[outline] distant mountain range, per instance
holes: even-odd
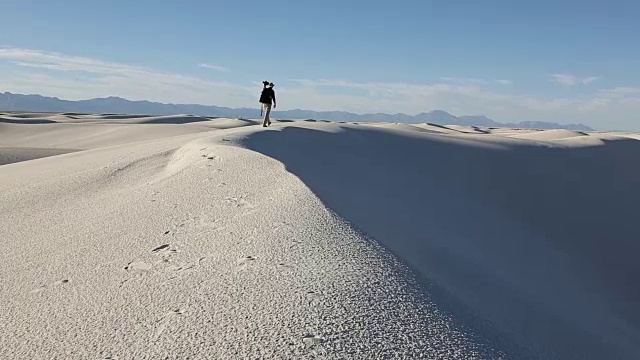
[[[233,108],[192,104],[168,104],[145,101],[132,101],[117,97],[98,98],[86,100],[72,101],[38,95],[23,95],[6,92],[0,94],[0,110],[11,111],[60,112],[138,114],[159,115],[170,115],[187,114],[199,116],[211,116],[241,118],[254,118],[259,116],[259,109],[253,108]],[[415,115],[378,113],[374,114],[358,114],[340,111],[321,112],[297,109],[285,111],[274,111],[272,117],[280,119],[308,119],[342,121],[361,121],[412,123],[431,123],[443,125],[454,125],[549,129],[557,129],[561,128],[582,131],[593,131],[590,127],[580,124],[562,124],[546,122],[530,121],[515,123],[500,123],[481,115],[475,116],[455,116],[441,110],[436,110]]]

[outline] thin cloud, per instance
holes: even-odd
[[[118,95],[136,99],[144,99],[167,102],[176,101],[210,103],[213,99],[230,98],[236,100],[240,106],[240,99],[249,95],[253,88],[249,86],[205,80],[197,77],[162,71],[146,67],[110,62],[89,58],[36,50],[15,48],[0,48],[0,61],[4,60],[18,67],[32,70],[18,77],[7,74],[0,74],[0,78],[5,86],[12,85],[17,88],[22,88],[24,83],[35,76],[45,74],[50,77],[48,82],[44,82],[30,92],[43,92],[43,88],[60,89],[60,81],[52,81],[51,77],[66,82],[64,87],[74,94],[83,93],[87,96],[96,97],[110,95]],[[33,73],[39,69],[43,74]],[[11,76],[11,81],[6,79]]]
[[[562,86],[568,87],[575,86],[577,82],[577,80],[574,76],[566,74],[552,74],[551,76],[550,74],[551,81],[552,81]]]
[[[582,80],[582,84],[586,84],[584,85],[591,83],[600,79],[601,78],[597,76],[593,76],[591,77],[583,78]]]
[[[607,118],[611,118],[618,114],[622,123],[629,120],[631,115],[640,111],[640,88],[617,88],[598,91],[589,95],[584,94],[571,97],[548,97],[536,95],[506,93],[497,88],[486,89],[473,83],[459,84],[444,83],[426,84],[400,83],[373,83],[326,79],[291,79],[284,95],[288,100],[296,103],[296,107],[323,110],[344,110],[362,113],[380,112],[393,113],[401,112],[412,114],[437,109],[445,110],[455,114],[484,114],[497,120],[510,122],[526,120],[583,122],[592,124],[602,121],[602,111],[607,112]],[[363,95],[353,95],[352,89],[366,90]],[[624,112],[618,110],[621,104],[626,106]],[[598,115],[592,114],[589,110],[598,110]],[[327,92],[324,87],[331,87],[331,91]],[[579,80],[582,84],[587,78]]]
[[[441,77],[440,80],[448,83],[452,83],[464,85],[489,85],[493,84],[508,85],[512,85],[514,81],[502,79],[488,79],[470,78],[448,77]]]
[[[490,81],[482,79],[472,78],[468,78],[446,77],[441,77],[440,80],[447,82],[462,84],[488,84]]]
[[[230,69],[223,66],[207,63],[201,63],[197,65],[202,68],[209,69],[221,72],[230,72]]]
[[[150,70],[140,67],[133,66],[115,63],[110,63],[94,59],[67,55],[51,52],[46,52],[35,50],[15,48],[0,48],[0,59],[10,60],[17,65],[31,67],[37,67],[52,70],[97,73],[139,74],[150,72]]]
[[[86,73],[101,75],[120,76],[135,79],[147,79],[144,81],[155,80],[162,81],[168,84],[174,83],[182,85],[191,82],[201,85],[207,84],[213,86],[227,86],[230,84],[219,83],[203,80],[195,77],[182,75],[139,66],[135,66],[98,60],[89,58],[68,55],[57,53],[26,49],[14,48],[0,48],[0,59],[4,59],[9,61],[18,66],[32,68],[37,68],[45,70]]]
[[[601,77],[597,76],[593,76],[582,78],[569,74],[550,74],[550,80],[555,83],[564,87],[572,87],[578,85],[586,85],[598,80]]]

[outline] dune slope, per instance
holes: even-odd
[[[277,123],[265,130],[253,120],[74,114],[13,114],[0,127],[0,158],[23,160],[0,167],[0,328],[0,357],[20,359],[153,358],[234,359],[238,358],[465,359],[636,359],[640,353],[640,298],[636,209],[640,200],[640,143],[635,134],[520,131],[516,129],[355,124],[297,121]]]
[[[640,169],[635,165],[640,157],[640,142],[626,138],[598,142],[603,146],[573,146],[569,143],[515,141],[488,135],[447,136],[350,125],[305,125],[252,133],[242,140],[243,145],[280,161],[306,184],[327,206],[407,261],[455,305],[453,311],[502,345],[513,358],[603,358],[632,359],[640,355],[640,293],[636,280],[640,275],[637,257],[640,247],[637,237],[637,207],[640,202]],[[551,142],[559,136],[545,137]]]
[[[88,149],[93,149],[152,140],[219,129],[227,129],[255,125],[257,121],[237,119],[216,118],[212,119],[189,116],[138,116],[83,114],[66,113],[62,114],[22,114],[18,113],[4,114],[0,113],[0,165]]]
[[[482,339],[455,322],[431,300],[420,283],[404,263],[325,207],[299,179],[287,172],[279,162],[257,153],[232,146],[232,130],[189,134],[149,141],[123,144],[0,166],[0,246],[1,328],[0,357],[18,359],[85,358],[144,359],[171,358],[214,359],[263,358],[341,358],[362,359],[385,358],[456,358],[460,359],[497,358],[499,353]]]

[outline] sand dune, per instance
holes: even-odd
[[[138,116],[134,118],[129,118],[125,115],[106,115],[104,116],[93,117],[93,121],[104,122],[107,120],[122,120],[116,123],[141,124],[180,124],[209,121],[214,118],[186,115],[178,115],[156,116]]]
[[[68,358],[247,358],[604,359],[636,359],[640,353],[640,321],[637,254],[635,219],[640,198],[640,142],[627,133],[534,133],[513,139],[518,130],[410,125],[341,124],[303,121],[277,123],[264,130],[256,120],[216,119],[170,124],[145,122],[153,117],[110,119],[80,114],[54,114],[57,124],[0,123],[0,152],[25,160],[0,166],[0,288],[2,338],[0,357],[21,359]],[[32,151],[47,153],[50,157],[28,160]]]
[[[413,137],[382,131],[343,126],[341,131],[312,128],[283,128],[281,132],[267,131],[253,134],[244,141],[246,146],[283,162],[288,170],[300,177],[326,205],[408,261],[445,294],[454,296],[464,310],[454,310],[474,323],[488,325],[487,336],[500,343],[515,357],[568,358],[632,358],[640,354],[638,324],[640,312],[629,304],[640,302],[640,294],[633,278],[640,274],[635,255],[640,249],[634,235],[636,208],[640,198],[640,170],[633,165],[640,155],[640,141],[620,139],[589,148],[543,147],[531,142],[517,145],[496,141],[497,148],[454,142],[420,134]],[[317,152],[318,146],[332,151]]]
[[[554,140],[565,139],[575,137],[587,136],[587,134],[583,132],[561,129],[555,129],[549,130],[535,131],[517,135],[513,135],[510,137],[516,138],[532,140]]]
[[[24,112],[18,113],[13,112],[11,113],[2,113],[10,117],[21,119],[38,119],[44,117],[50,116],[53,114],[45,113],[37,113],[39,112],[32,113],[28,113]]]
[[[56,121],[48,119],[25,119],[9,117],[0,117],[0,123],[21,124],[39,124],[56,123]]]
[[[459,132],[475,134],[486,134],[490,133],[489,129],[484,128],[476,126],[451,125],[448,125],[447,128],[459,131]]]
[[[51,149],[43,148],[15,147],[0,147],[0,165],[10,164],[11,163],[30,160],[73,152],[78,150],[73,149],[49,148]]]
[[[194,116],[192,115],[165,115],[161,116],[139,115],[107,114],[58,113],[30,113],[26,114],[16,113],[0,113],[0,123],[38,124],[51,123],[78,123],[85,124],[89,123],[112,124],[182,124],[204,122],[209,122],[212,120],[225,119],[223,118]],[[250,122],[253,126],[257,121],[235,119],[239,121]]]
[[[443,132],[423,127],[406,124],[397,124],[395,123],[391,124],[383,123],[385,124],[379,123],[373,123],[371,124],[365,124],[373,127],[387,129],[394,129],[408,131],[413,131],[429,133],[436,134],[443,133]]]
[[[461,131],[446,126],[429,123],[420,123],[418,124],[411,124],[414,126],[433,131],[443,133],[460,133]]]
[[[188,116],[135,116],[129,119],[118,114],[119,121],[115,121],[108,115],[77,114],[73,115],[65,114],[27,114],[27,119],[23,121],[13,121],[20,118],[22,114],[12,114],[8,121],[1,121],[2,117],[8,119],[6,115],[0,114],[0,150],[3,163],[8,163],[61,154],[73,149],[85,150],[105,147],[214,130],[256,125],[258,121],[251,120],[218,118],[212,119]],[[14,148],[23,148],[19,152]],[[23,151],[23,155],[18,154]]]

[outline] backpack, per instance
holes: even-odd
[[[259,102],[264,103],[271,103],[273,98],[273,90],[270,88],[264,88],[262,91],[259,101]]]

